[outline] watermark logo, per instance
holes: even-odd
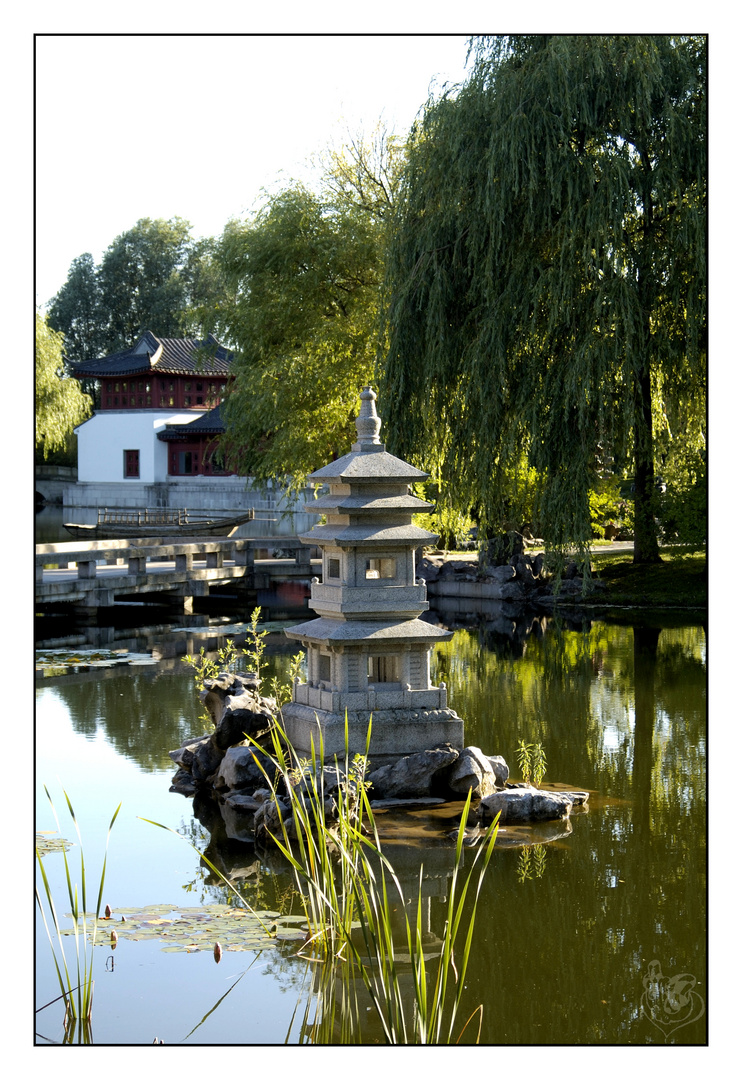
[[[687,973],[671,976],[664,976],[659,961],[654,960],[649,963],[643,980],[644,992],[641,999],[641,1006],[644,1014],[663,1034],[665,1041],[677,1030],[699,1019],[705,1013],[705,1004],[703,999],[695,989],[697,978]]]

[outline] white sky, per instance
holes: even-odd
[[[108,244],[142,217],[185,217],[193,226],[193,236],[220,235],[227,221],[254,206],[261,189],[296,175],[312,154],[342,140],[343,131],[371,131],[380,118],[400,134],[407,133],[432,84],[462,80],[467,46],[466,35],[202,35],[40,36],[36,44],[36,301],[44,306],[64,283],[73,258],[89,251],[97,263]]]

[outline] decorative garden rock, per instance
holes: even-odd
[[[500,824],[522,824],[561,819],[569,816],[574,805],[583,805],[587,800],[587,792],[564,792],[546,791],[525,785],[510,787],[483,798],[479,804],[476,813],[479,825],[488,825],[500,812]]]
[[[496,786],[499,788],[504,788],[509,778],[509,768],[505,760],[502,756],[487,756],[486,759],[489,763],[491,769],[496,779]]]
[[[226,672],[214,679],[206,679],[200,696],[215,726],[215,745],[223,750],[244,741],[247,735],[255,739],[271,729],[276,705],[273,699],[261,697],[258,691],[259,682],[255,675],[249,673],[244,675]]]
[[[266,783],[266,772],[271,782],[275,777],[276,767],[271,758],[252,747],[238,744],[227,749],[220,764],[214,786],[217,791],[227,790],[238,791],[245,789],[254,790]]]
[[[168,754],[179,767],[170,789],[190,796],[198,787],[211,785],[221,789],[232,787],[245,787],[252,783],[265,782],[250,748],[245,746],[247,735],[256,740],[269,731],[274,722],[276,703],[272,698],[262,697],[258,692],[259,683],[254,675],[237,675],[223,672],[218,678],[204,680],[205,690],[199,695],[216,727],[212,734],[189,739],[178,749]],[[225,757],[232,747],[242,746],[246,754],[230,759],[225,769],[233,769],[229,782],[220,775]],[[247,769],[248,765],[255,765],[249,776],[236,780],[239,768]]]
[[[371,772],[367,777],[372,785],[372,791],[375,798],[392,798],[429,796],[435,794],[437,780],[443,780],[442,773],[458,759],[460,753],[449,744],[430,750],[422,751],[402,758],[394,764],[384,766]]]
[[[504,786],[504,781],[498,785],[498,777],[493,768],[492,759],[486,757],[478,747],[468,746],[463,749],[447,775],[446,782],[452,793],[464,795],[471,790],[473,798],[482,798],[495,792],[498,787]]]

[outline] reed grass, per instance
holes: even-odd
[[[62,997],[65,1003],[65,1042],[73,1042],[79,1024],[78,1038],[80,1042],[92,1042],[91,1024],[94,986],[93,971],[93,953],[104,887],[108,847],[111,831],[121,807],[119,802],[109,825],[94,914],[88,912],[86,875],[84,851],[79,825],[69,797],[64,790],[64,797],[78,837],[80,857],[80,882],[73,882],[66,850],[62,852],[64,861],[67,890],[73,922],[75,951],[74,965],[68,963],[62,941],[62,933],[49,881],[40,851],[36,848],[36,857],[42,880],[48,915],[38,885],[35,890],[37,901],[49,942]],[[46,785],[44,789],[49,801],[58,831],[62,835],[55,807]],[[50,921],[54,928],[56,939],[52,936]]]
[[[496,818],[477,847],[467,873],[460,869],[471,796],[469,792],[460,820],[455,849],[455,866],[449,891],[443,936],[432,956],[424,939],[421,866],[414,916],[410,919],[402,886],[391,862],[384,854],[363,776],[372,729],[369,723],[365,756],[351,760],[347,751],[343,770],[335,759],[338,784],[335,815],[328,820],[321,736],[317,753],[312,745],[311,761],[296,765],[287,750],[286,737],[278,723],[274,730],[274,752],[289,800],[290,815],[280,816],[281,834],[271,837],[290,863],[302,896],[309,932],[303,951],[324,966],[315,1000],[315,1022],[311,1027],[311,1041],[360,1041],[364,1027],[365,1005],[358,985],[365,987],[385,1042],[394,1044],[454,1042],[474,932],[478,897],[495,844],[498,826]],[[393,906],[404,913],[402,937],[393,933]],[[402,984],[402,972],[412,974],[412,1000]],[[472,1018],[483,1013],[481,1004],[458,1031],[460,1040]],[[305,1016],[304,1030],[310,1030]]]

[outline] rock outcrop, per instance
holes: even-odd
[[[321,765],[314,775],[306,762],[297,762],[290,775],[281,772],[268,747],[264,748],[257,741],[271,731],[276,710],[275,700],[260,695],[258,680],[252,675],[225,673],[206,681],[201,696],[214,725],[214,733],[190,739],[169,754],[178,767],[170,790],[215,802],[232,835],[264,842],[280,833],[282,821],[290,837],[294,832],[291,793],[310,796],[314,790],[320,791],[328,824],[336,817],[340,787],[344,797],[357,804],[359,776],[344,776],[337,766]],[[573,807],[588,800],[585,792],[551,792],[508,782],[509,770],[504,757],[487,755],[477,746],[467,746],[460,751],[448,743],[398,758],[394,763],[373,768],[373,760],[365,777],[371,806],[408,805],[462,800],[471,792],[477,823],[484,828],[499,812],[502,825],[554,821],[568,817]],[[501,577],[515,568],[507,567]]]
[[[489,541],[487,548],[476,562],[473,558],[448,559],[443,555],[431,555],[423,559],[417,570],[418,576],[424,578],[431,596],[445,596],[449,595],[478,596],[523,608],[530,607],[550,612],[559,601],[577,600],[584,594],[604,590],[604,583],[590,578],[584,580],[578,564],[573,560],[569,560],[558,577],[551,573],[546,566],[543,553],[531,554],[526,549],[526,542],[522,535],[512,532]]]
[[[267,734],[274,722],[276,703],[272,698],[262,697],[259,692],[259,683],[254,675],[224,672],[214,679],[206,679],[200,696],[214,724],[214,732],[188,740],[179,748],[170,752],[170,757],[179,767],[170,789],[185,795],[193,795],[202,785],[216,785],[226,754],[232,747],[241,746],[251,754],[247,745],[247,738],[257,739]],[[259,773],[254,757],[250,757],[255,777]]]

